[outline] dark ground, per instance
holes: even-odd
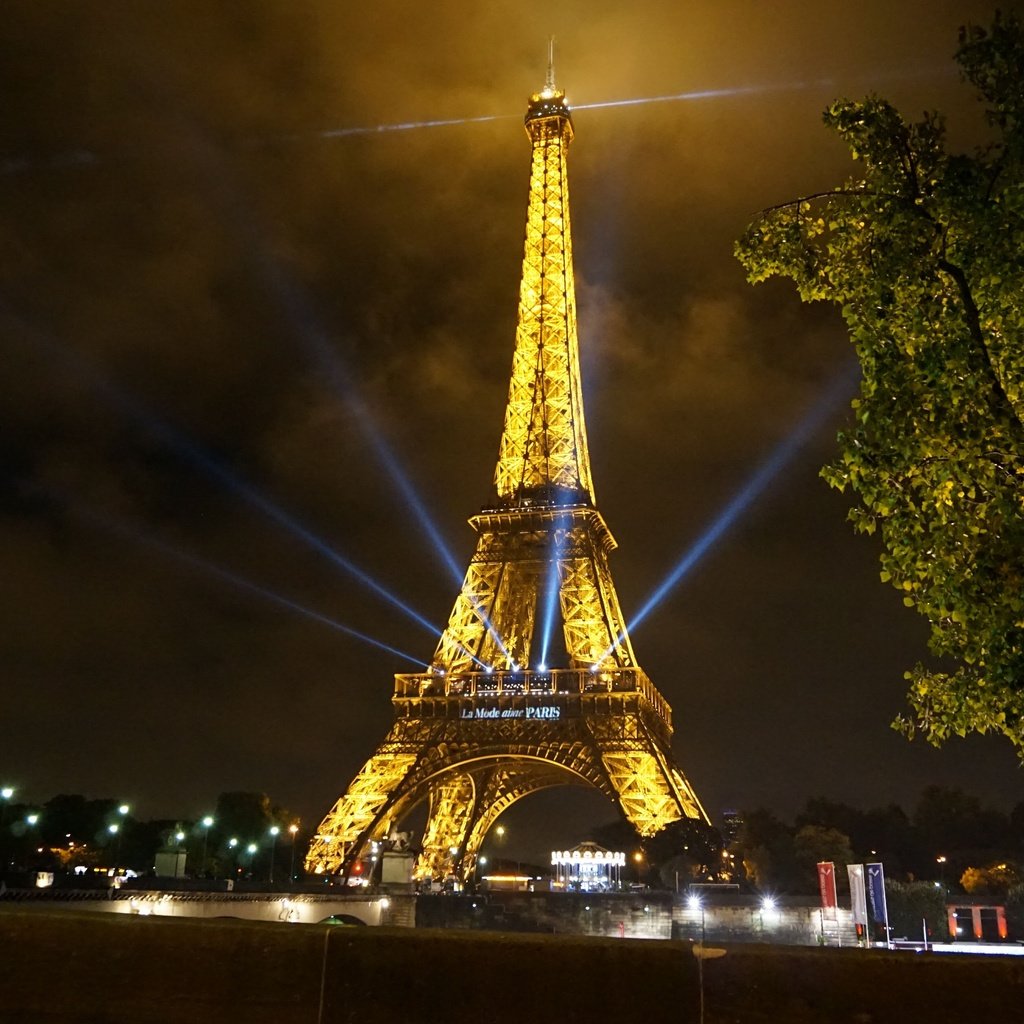
[[[0,908],[0,1022],[176,1024],[245,1020],[249,1024],[306,1024],[364,1020],[394,1020],[424,1024],[522,1024],[526,1021],[568,1023],[699,1022],[701,997],[698,964],[686,943],[436,931],[259,924]],[[837,950],[750,946],[729,948],[724,956],[703,963],[704,1024],[897,1024],[1024,1020],[1024,960],[1007,957],[959,957]]]

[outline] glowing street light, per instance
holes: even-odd
[[[3,804],[0,808],[0,829],[2,829],[6,816],[9,803],[15,792],[14,787],[8,786],[4,786],[0,791],[0,796],[3,800]]]
[[[30,826],[34,826],[38,823],[40,816],[38,813],[32,813],[27,815],[25,821]]]
[[[291,838],[290,868],[289,873],[289,882],[294,881],[294,859],[295,853],[296,835],[298,831],[298,824],[294,823],[288,827]]]
[[[116,837],[115,856],[114,855],[113,872],[116,877],[119,859],[121,838],[121,829],[119,824],[115,822],[108,825],[108,832],[112,837]]]
[[[688,896],[688,905],[689,909],[695,912],[699,910],[701,918],[701,947],[702,951],[705,941],[705,909],[703,901],[699,894],[693,893]]]
[[[3,804],[0,807],[0,873],[6,869],[6,854],[3,830],[6,818],[8,806],[11,799],[15,792],[14,787],[9,786],[5,786],[0,789],[0,796],[3,800]]]
[[[276,855],[276,843],[280,830],[279,826],[273,825],[269,830],[272,840],[272,844],[268,882],[271,886],[273,885],[274,867],[274,863]]]
[[[203,853],[201,865],[201,874],[205,874],[207,869],[207,850],[210,827],[214,824],[215,819],[212,816],[208,815],[203,817],[201,823],[204,829],[204,836]]]

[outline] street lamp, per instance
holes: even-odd
[[[280,830],[279,826],[273,825],[269,830],[272,840],[272,844],[268,882],[271,886],[273,885],[274,867],[274,863],[276,855],[276,843]]]
[[[119,824],[115,823],[111,823],[108,827],[109,834],[117,839],[114,858],[113,871],[115,877],[116,877],[120,851],[121,831]]]
[[[0,809],[0,873],[7,869],[7,865],[6,850],[7,846],[3,831],[4,822],[7,820],[7,806],[10,802],[10,798],[14,796],[14,786],[10,785],[5,785],[0,792],[0,797],[3,797],[3,805]]]
[[[214,824],[214,817],[208,815],[202,819],[201,823],[204,829],[204,836],[203,855],[201,865],[201,874],[205,874],[207,863],[207,851],[209,832],[210,827]]]
[[[251,842],[247,845],[246,849],[249,855],[249,862],[250,876],[252,873],[252,868],[255,854],[258,848],[257,844],[255,842]]]
[[[691,894],[688,898],[688,906],[691,911],[700,911],[701,919],[701,946],[703,947],[705,939],[705,910],[703,902],[700,896],[696,894]]]
[[[37,813],[33,812],[26,815],[24,819],[26,829],[36,826],[41,816]]]
[[[644,854],[642,850],[638,850],[633,853],[632,859],[634,863],[637,882],[639,883],[643,882],[643,876]]]
[[[289,883],[294,882],[294,861],[296,837],[298,829],[298,825],[294,823],[290,825],[288,830],[291,836],[290,870],[289,873]]]

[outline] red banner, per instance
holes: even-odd
[[[837,895],[834,862],[819,862],[817,866],[819,886],[821,898],[822,908],[835,910],[837,906]]]

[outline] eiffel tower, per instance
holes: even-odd
[[[574,134],[571,113],[549,60],[546,87],[530,98],[525,120],[532,156],[525,245],[512,376],[495,477],[496,501],[469,520],[479,540],[428,672],[396,675],[393,699],[396,722],[320,825],[305,862],[310,873],[347,873],[375,841],[384,840],[412,809],[428,800],[428,815],[415,872],[419,879],[471,878],[481,844],[500,815],[518,800],[546,787],[577,783],[603,792],[642,836],[651,836],[679,818],[709,820],[671,752],[671,708],[637,664],[607,563],[616,544],[595,503],[582,405],[567,183],[567,151]],[[561,617],[565,667],[553,667],[552,636]]]

